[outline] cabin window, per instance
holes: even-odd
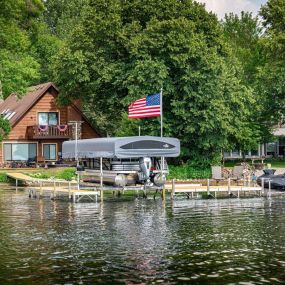
[[[41,125],[58,125],[58,112],[39,112],[38,115],[38,124]]]
[[[45,160],[56,160],[56,144],[43,144],[43,155]]]
[[[36,160],[37,150],[37,144],[33,143],[5,143],[4,146],[4,160],[7,161],[26,161],[31,160],[29,161],[34,161]]]
[[[272,143],[267,143],[266,146],[266,155],[269,156],[274,156],[276,155],[277,147],[277,143],[275,142],[270,142]]]

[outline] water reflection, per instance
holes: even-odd
[[[0,196],[0,284],[106,284],[111,283],[134,284],[149,283],[178,284],[235,284],[242,282],[249,284],[260,284],[265,283],[276,284],[285,283],[285,247],[284,242],[285,198],[267,200],[261,198],[251,199],[189,200],[179,199],[165,204],[160,200],[144,200],[140,199],[108,201],[104,203],[71,203],[64,201],[51,201],[47,199],[28,199],[26,192],[1,191]]]

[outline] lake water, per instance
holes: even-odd
[[[72,203],[65,201],[52,201],[48,199],[29,199],[27,193],[22,191],[1,190],[0,198],[0,284],[175,284],[285,284],[285,198],[274,198],[270,200],[261,198],[242,199],[196,200],[177,199],[173,204],[169,200],[164,204],[161,200],[128,198],[123,197],[101,203]]]

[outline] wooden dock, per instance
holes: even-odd
[[[135,186],[122,188],[114,187],[108,187],[97,185],[85,185],[80,187],[77,181],[69,181],[54,179],[40,179],[31,177],[21,173],[11,172],[13,173],[7,173],[8,176],[16,180],[16,190],[18,187],[18,181],[24,181],[28,183],[28,192],[30,197],[35,197],[39,198],[45,196],[49,196],[52,200],[61,197],[67,197],[75,202],[80,202],[84,197],[96,202],[100,196],[100,201],[103,201],[104,191],[111,191],[120,193],[124,193],[126,191],[136,191],[137,195],[139,195],[139,191],[143,191],[143,197],[147,197],[147,190],[142,186]],[[170,183],[166,184],[164,188],[159,190],[161,190],[162,199],[166,199],[166,191],[170,192],[171,199],[174,199],[178,195],[182,195],[188,198],[200,198],[205,196],[214,198],[223,197],[236,197],[238,198],[242,196],[246,197],[250,196],[264,196],[271,197],[271,188],[269,182],[269,189],[265,190],[263,186],[251,185],[251,181],[245,181],[239,180],[240,185],[229,179],[225,181],[226,185],[213,185],[214,180],[207,179],[207,185],[199,183],[194,184],[192,183],[177,183],[175,179]]]
[[[233,181],[230,179],[227,180],[227,185],[211,185],[211,181],[209,178],[207,181],[207,185],[197,184],[186,184],[176,183],[175,178],[171,184],[166,185],[166,189],[171,191],[171,198],[174,199],[177,194],[185,195],[189,198],[198,198],[203,194],[209,197],[217,198],[218,196],[227,197],[235,197],[239,198],[241,195],[245,196],[249,196],[251,194],[255,196],[271,196],[271,188],[269,182],[269,189],[265,192],[264,183],[263,181],[262,184],[264,186],[253,185],[252,181],[244,180],[239,180],[240,185],[233,184]]]
[[[63,197],[63,196],[67,197],[75,202],[79,202],[82,198],[87,198],[93,201],[97,201],[98,196],[103,196],[101,192],[96,189],[96,187],[87,187],[83,190],[79,188],[77,181],[68,181],[56,179],[42,179],[34,178],[24,174],[12,172],[13,173],[7,173],[8,177],[15,179],[16,183],[16,191],[18,187],[18,181],[29,182],[27,183],[31,185],[27,185],[29,197],[40,198],[44,196],[48,196],[52,199],[59,197]]]

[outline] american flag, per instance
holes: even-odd
[[[161,114],[160,97],[160,93],[158,93],[153,95],[149,95],[143,98],[139,99],[135,101],[129,106],[128,111],[128,117],[131,118],[142,118],[160,116]]]

